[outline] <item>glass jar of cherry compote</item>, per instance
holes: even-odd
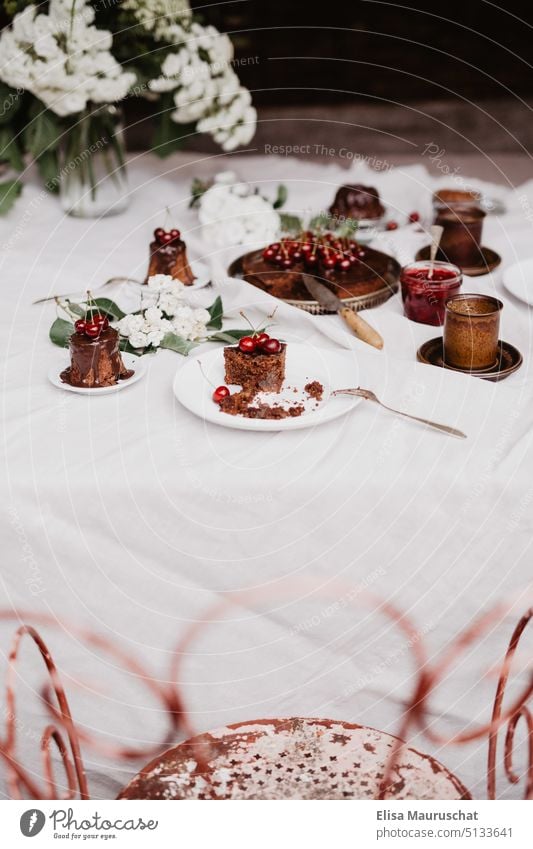
[[[460,269],[451,263],[436,261],[418,261],[409,264],[402,268],[400,279],[405,316],[414,321],[434,326],[443,325],[445,313],[445,304],[449,297],[458,293],[462,284],[462,274]]]

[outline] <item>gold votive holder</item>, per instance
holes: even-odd
[[[445,364],[457,369],[475,371],[491,368],[497,364],[500,320],[500,314],[504,304],[498,299],[489,295],[477,294],[460,294],[452,297],[446,301],[443,340],[443,355]]]

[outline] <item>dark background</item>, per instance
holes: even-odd
[[[406,0],[405,5],[389,2],[292,2],[288,0],[246,0],[210,7],[198,1],[191,4],[200,14],[204,8],[210,22],[232,35],[238,57],[259,56],[258,63],[238,67],[243,83],[255,92],[255,101],[258,105],[328,103],[368,99],[404,101],[459,98],[488,100],[533,95],[533,73],[529,63],[533,62],[533,3],[501,1],[501,5],[480,0],[448,0],[443,4]]]

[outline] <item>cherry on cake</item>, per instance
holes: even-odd
[[[286,345],[264,333],[243,337],[236,346],[229,346],[224,348],[225,382],[229,384],[242,386],[248,393],[267,392],[280,393],[285,376],[286,354]]]
[[[126,380],[134,374],[133,370],[127,369],[123,362],[119,348],[119,334],[114,328],[110,327],[107,318],[97,313],[87,320],[81,319],[75,322],[75,331],[70,338],[69,345],[71,365],[60,374],[62,382],[81,388],[101,388],[115,385],[120,380]]]
[[[145,282],[152,276],[160,274],[168,275],[186,285],[192,285],[196,278],[193,273],[188,260],[186,245],[182,239],[180,231],[176,229],[168,231],[158,227],[154,232],[154,239],[150,245],[150,254],[148,271]]]
[[[317,233],[306,231],[296,237],[286,238],[271,244],[262,250],[253,251],[242,257],[242,273],[245,280],[278,298],[295,301],[309,301],[310,295],[303,281],[302,273],[310,274],[326,285],[341,299],[369,295],[382,290],[386,286],[391,267],[391,258],[385,254],[368,247],[359,245],[354,239],[341,238],[332,233]]]

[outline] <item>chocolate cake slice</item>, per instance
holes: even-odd
[[[90,338],[83,334],[73,333],[69,342],[71,365],[61,373],[60,377],[63,382],[77,387],[90,388],[100,388],[114,385],[120,380],[124,380],[132,376],[134,372],[125,368],[119,349],[119,334],[114,328],[108,327],[96,338]]]
[[[259,350],[248,352],[241,351],[237,345],[224,348],[225,375],[225,384],[240,385],[248,393],[253,393],[261,391],[279,393],[285,378],[286,345],[281,343],[281,350],[277,353],[265,353]]]

